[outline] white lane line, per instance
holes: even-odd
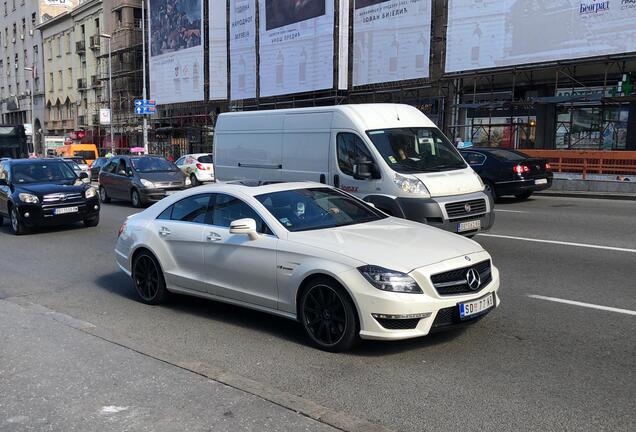
[[[547,240],[530,238],[502,235],[479,233],[478,236],[509,239],[533,242],[555,244],[569,246],[588,248],[608,250],[615,251],[632,253],[636,253],[636,249],[625,248],[608,246],[589,244],[570,242],[551,240]]]
[[[636,315],[636,311],[605,306],[587,303],[569,300],[557,298],[538,295],[529,294],[528,297],[536,299],[544,300],[572,305],[613,312],[625,314],[630,315]]]
[[[514,213],[528,213],[530,212],[518,210],[499,209],[495,209],[495,212],[499,212]]]

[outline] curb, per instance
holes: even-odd
[[[563,197],[574,198],[600,199],[613,200],[636,201],[636,194],[603,193],[582,191],[543,191],[539,192],[536,192],[535,195],[540,196]]]

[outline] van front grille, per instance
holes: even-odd
[[[484,199],[477,199],[475,200],[464,201],[449,203],[445,204],[445,208],[449,218],[450,219],[462,218],[467,216],[480,215],[486,213],[486,203]]]

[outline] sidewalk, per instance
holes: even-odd
[[[27,308],[0,299],[0,427],[2,431],[149,431],[337,431],[329,426],[257,397],[93,336],[78,329],[93,325],[39,307]]]

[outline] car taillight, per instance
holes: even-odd
[[[198,163],[196,165],[197,169],[201,170],[205,170],[205,168],[202,164]]]
[[[118,238],[119,238],[126,228],[126,222],[124,222],[120,227],[118,233]]]
[[[551,170],[551,166],[550,163],[546,163],[545,165],[545,169],[547,170]]]
[[[518,174],[521,174],[526,173],[530,171],[530,169],[528,166],[522,165],[515,165],[517,166],[513,167],[513,171]]]

